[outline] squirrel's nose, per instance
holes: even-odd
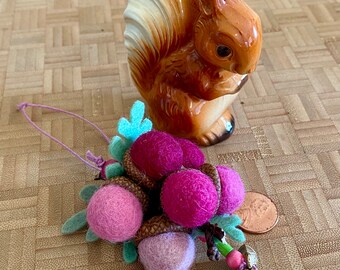
[[[235,65],[233,72],[243,75],[251,73],[254,71],[255,71],[256,67],[255,65],[250,67],[249,66]]]

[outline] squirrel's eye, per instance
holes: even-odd
[[[222,45],[218,45],[216,51],[218,56],[221,57],[228,57],[232,52],[232,51],[229,47]]]

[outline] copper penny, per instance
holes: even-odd
[[[252,192],[247,192],[245,198],[244,202],[240,209],[236,211],[235,215],[236,214],[242,219],[243,223],[239,227],[243,230],[250,233],[259,234],[267,232],[273,228],[277,224],[278,220],[278,212],[276,207],[272,200],[266,196],[260,193]]]

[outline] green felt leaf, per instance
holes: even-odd
[[[127,150],[131,146],[131,142],[125,140],[123,141],[121,137],[117,136],[114,136],[111,141],[109,145],[109,152],[111,156],[120,162],[124,161],[123,160],[124,155]]]
[[[123,258],[125,262],[129,264],[134,263],[137,259],[138,258],[137,249],[135,243],[132,241],[125,241],[123,244]]]
[[[121,164],[119,163],[114,163],[105,167],[105,170],[106,178],[109,179],[114,177],[123,175],[124,171],[125,171]]]
[[[87,203],[88,203],[93,195],[99,188],[99,186],[97,185],[88,185],[84,187],[83,187],[80,192],[79,195],[82,200]]]
[[[86,234],[86,241],[89,242],[94,242],[100,239],[97,235],[94,234],[90,228],[89,228]]]
[[[68,219],[63,225],[61,230],[62,234],[70,234],[75,232],[81,229],[87,225],[86,214],[86,209],[83,210],[75,214]]]

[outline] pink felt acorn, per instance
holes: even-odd
[[[121,176],[113,178],[102,186],[93,194],[89,200],[86,212],[86,219],[90,230],[98,237],[113,243],[122,242],[132,239],[140,228],[142,224],[144,213],[148,210],[149,199],[143,190],[129,179],[125,177]]]
[[[216,214],[220,215],[227,214],[231,214],[241,206],[245,196],[245,189],[242,181],[237,172],[229,168],[222,166],[215,167],[209,164],[205,164],[201,167],[201,171],[194,169],[188,169],[173,173],[166,179],[163,185],[161,195],[161,201],[164,212],[175,222],[185,227],[194,228],[202,225],[207,222]]]
[[[196,169],[187,169],[189,170],[184,170],[171,174],[165,181],[162,188],[161,199],[162,206],[164,211],[172,221],[182,226],[189,228],[194,228],[202,225],[211,219],[214,215],[218,206],[219,197],[214,184],[207,175]]]
[[[136,196],[127,190],[117,185],[108,185],[99,189],[92,197],[87,208],[87,221],[91,230],[100,238],[112,242],[123,242],[134,237],[134,236],[141,226],[143,218],[143,214],[142,205]]]
[[[126,153],[124,157],[124,167],[128,175],[137,183],[144,188],[152,190],[159,188],[161,182],[165,177],[174,172],[179,170],[183,167],[192,168],[198,168],[203,164],[205,159],[204,155],[196,145],[188,140],[176,138],[167,133],[153,130],[141,135],[132,145],[130,149]]]

